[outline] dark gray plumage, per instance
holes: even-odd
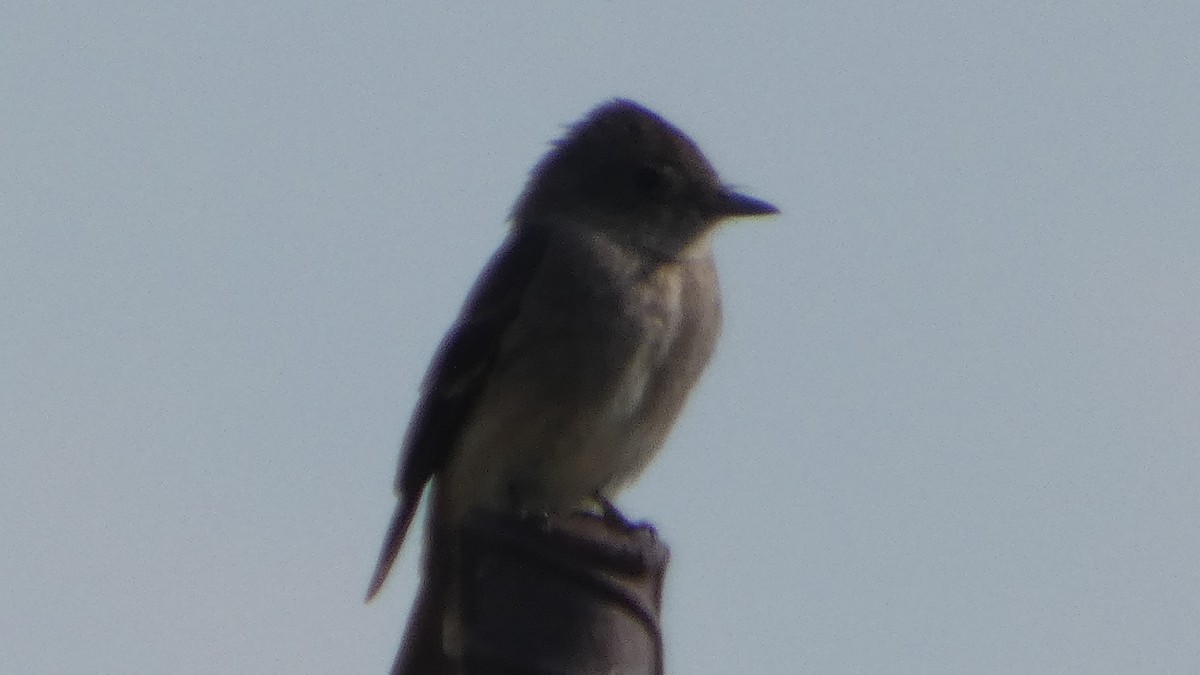
[[[664,442],[691,389],[709,361],[721,327],[720,298],[708,239],[718,222],[731,217],[776,213],[775,207],[726,188],[692,140],[660,117],[631,101],[614,100],[592,111],[539,163],[514,210],[512,232],[481,275],[432,364],[403,447],[396,487],[399,501],[367,597],[376,595],[397,555],[427,483],[432,487],[422,585],[411,617],[397,673],[441,673],[458,643],[446,576],[454,564],[453,532],[471,507],[552,513],[592,510],[638,476]]]

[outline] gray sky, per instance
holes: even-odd
[[[455,9],[401,9],[402,3],[211,3],[181,8],[129,3],[7,3],[0,11],[0,613],[0,673],[383,673],[394,656],[415,582],[413,546],[376,604],[360,602],[392,507],[391,476],[420,375],[474,277],[505,231],[504,219],[531,166],[565,125],[614,94],[636,98],[692,134],[727,180],[782,207],[780,218],[734,224],[716,240],[728,314],[720,352],[658,463],[619,503],[630,516],[652,519],[673,549],[665,616],[671,673],[1200,673],[1200,4],[1094,2],[1050,10],[1041,3],[777,3],[746,10],[727,3],[459,3]]]

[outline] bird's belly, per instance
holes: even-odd
[[[510,342],[457,441],[449,466],[438,482],[444,508],[453,519],[475,506],[506,510],[566,512],[594,506],[598,495],[608,497],[639,475],[662,444],[711,349],[711,341],[695,339],[697,327],[681,320],[682,277],[674,267],[646,273],[633,269],[620,272],[631,277],[600,285],[610,289],[610,296],[579,293],[578,303],[587,305],[587,312],[546,312],[532,299],[528,309],[542,320],[525,322],[523,332],[511,335]]]
[[[441,486],[456,511],[478,506],[509,510],[563,512],[591,508],[598,494],[609,495],[614,488],[634,478],[648,462],[660,443],[641,432],[642,411],[653,402],[647,400],[646,368],[629,367],[630,373],[597,398],[569,397],[550,401],[534,388],[519,390],[499,386],[480,403],[478,414],[463,432],[448,476]]]

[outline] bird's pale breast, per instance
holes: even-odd
[[[494,371],[460,440],[439,490],[446,515],[456,520],[474,505],[556,512],[585,508],[596,494],[610,495],[639,474],[660,447],[713,350],[720,325],[719,296],[710,257],[674,262],[655,261],[622,248],[596,233],[566,231],[555,237],[524,297],[519,315],[505,334]],[[699,304],[716,311],[684,311]]]

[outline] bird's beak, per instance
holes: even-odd
[[[765,201],[736,192],[729,188],[725,188],[717,194],[715,210],[719,215],[730,217],[778,214],[780,209]]]

